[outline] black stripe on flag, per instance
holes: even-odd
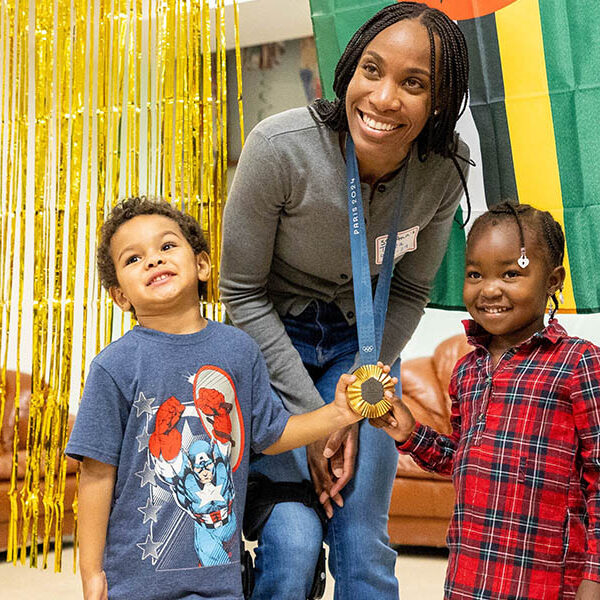
[[[482,17],[457,22],[467,39],[470,63],[469,83],[470,95],[470,108],[479,134],[483,166],[482,164],[487,206],[490,206],[507,199],[518,200],[505,104],[505,97],[495,18],[494,13]]]

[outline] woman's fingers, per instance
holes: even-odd
[[[343,441],[342,452],[343,461],[341,474],[337,478],[330,491],[330,495],[339,507],[343,506],[343,501],[340,492],[353,476],[358,445],[358,437],[359,427],[357,423],[349,427],[347,433]]]
[[[324,508],[328,518],[333,517],[333,508],[331,502],[331,497],[329,491],[333,485],[334,481],[329,471],[329,464],[328,459],[323,456],[324,441],[319,441],[307,446],[307,457],[308,465],[316,494]]]

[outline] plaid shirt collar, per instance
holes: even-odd
[[[558,322],[554,317],[543,330],[537,332],[514,348],[515,351],[522,348],[524,349],[537,344],[544,340],[548,340],[552,345],[568,335],[566,331]],[[476,348],[480,348],[487,351],[491,335],[472,319],[466,319],[462,321],[464,327],[468,342]]]

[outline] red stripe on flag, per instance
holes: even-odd
[[[454,20],[464,20],[478,17],[493,13],[510,4],[517,0],[420,0],[429,6],[441,10]],[[397,0],[401,2],[406,0]]]

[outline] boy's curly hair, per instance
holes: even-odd
[[[121,225],[137,216],[144,215],[158,215],[167,217],[175,221],[180,228],[186,240],[190,245],[196,255],[202,252],[209,253],[209,248],[199,224],[193,217],[177,209],[163,199],[152,199],[145,197],[132,197],[122,201],[115,206],[102,226],[100,234],[100,240],[97,252],[97,263],[100,280],[104,288],[108,290],[112,287],[119,285],[117,279],[115,266],[110,253],[110,245],[112,238]],[[207,283],[199,280],[198,285],[199,298],[205,298]]]

